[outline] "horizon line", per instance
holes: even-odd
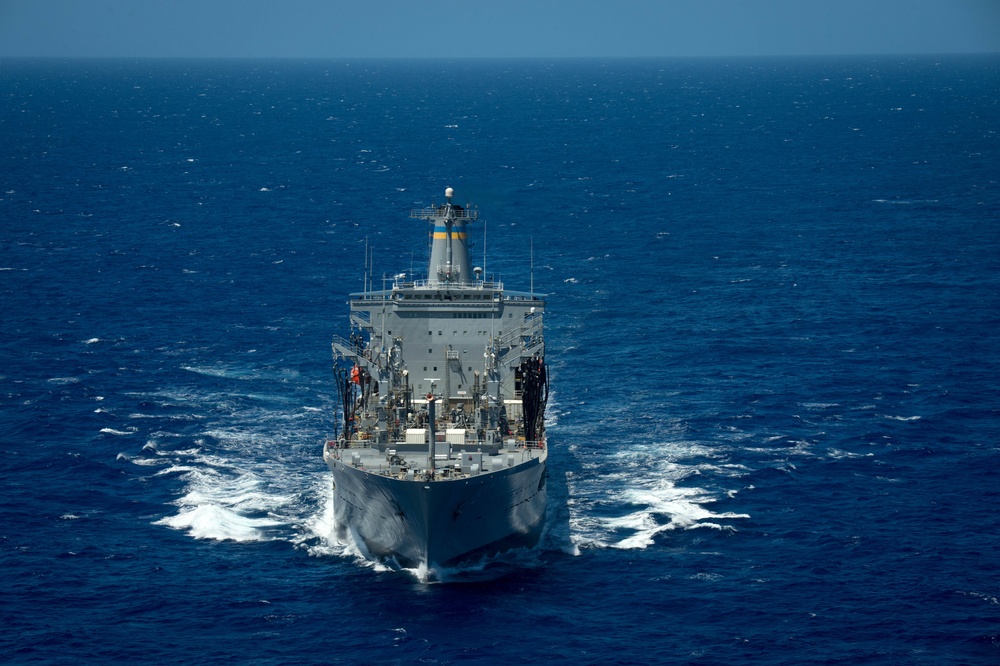
[[[384,56],[360,56],[232,55],[39,55],[0,54],[0,60],[202,60],[239,60],[272,61],[277,60],[340,61],[392,61],[411,60],[434,61],[531,60],[681,60],[754,59],[835,58],[913,57],[991,56],[1000,55],[1000,51],[943,51],[939,52],[872,52],[866,53],[772,54],[652,55],[535,55],[459,56],[418,56],[406,55]]]

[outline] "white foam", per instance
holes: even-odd
[[[857,453],[844,451],[832,448],[828,450],[827,454],[830,458],[837,459],[846,459],[868,457],[874,457],[874,453]]]
[[[182,365],[181,369],[190,372],[207,376],[220,378],[245,380],[250,379],[261,379],[279,381],[294,379],[299,376],[299,372],[291,369],[279,370],[266,370],[253,366],[216,366],[206,367],[202,366]],[[284,397],[272,393],[262,397],[274,400],[280,400]]]
[[[321,474],[317,477],[322,480],[319,494],[322,500],[319,510],[307,518],[304,524],[305,529],[296,540],[298,544],[303,544],[312,537],[317,537],[325,550],[331,544],[340,545],[335,535],[334,504],[334,494],[331,482],[327,475]]]
[[[309,515],[303,520],[297,533],[291,540],[297,547],[304,548],[311,557],[335,557],[353,560],[356,564],[379,571],[389,571],[391,567],[368,558],[357,545],[352,537],[348,536],[344,541],[339,540],[336,535],[334,515],[334,493],[330,474],[317,474],[313,479],[311,490],[320,500]]]
[[[957,593],[979,599],[987,603],[987,604],[995,606],[1000,605],[1000,600],[994,595],[987,593],[973,591],[967,592],[959,590]]]
[[[745,466],[704,461],[725,455],[718,448],[682,440],[663,443],[637,444],[602,457],[590,453],[581,463],[582,473],[568,475],[570,523],[572,541],[578,546],[607,547],[623,549],[644,549],[655,544],[657,536],[666,531],[707,528],[735,529],[717,521],[747,518],[746,514],[714,512],[708,507],[718,499],[706,490],[678,482],[704,475],[729,478],[742,476],[746,471]]]
[[[228,540],[243,542],[268,540],[261,528],[274,526],[282,523],[268,518],[249,518],[225,507],[209,504],[182,510],[179,514],[156,521],[155,524],[165,525],[178,529],[186,529],[193,537],[201,539]]]
[[[197,455],[193,465],[173,465],[155,475],[180,474],[187,484],[185,494],[173,503],[181,508],[176,515],[163,518],[155,523],[186,530],[195,538],[243,541],[263,541],[278,538],[264,529],[283,525],[287,523],[271,512],[289,502],[290,496],[266,492],[259,476],[250,471],[233,475],[228,459],[202,455]]]
[[[186,466],[182,465],[172,465],[168,468],[160,471],[156,473],[156,476],[164,476],[174,474],[199,473],[203,470],[199,467],[191,465]]]
[[[190,366],[180,366],[183,370],[203,375],[217,377],[234,378],[238,376],[230,370],[225,368],[209,368]]]
[[[317,426],[304,421],[316,413],[316,421],[325,421],[321,413],[289,409],[284,405],[272,408],[258,406],[233,411],[231,392],[167,391],[133,395],[160,405],[184,409],[186,413],[159,417],[135,412],[131,417],[147,423],[159,419],[162,430],[150,433],[143,447],[145,455],[130,460],[136,465],[157,467],[150,478],[159,478],[176,487],[175,512],[156,521],[160,525],[185,531],[194,538],[242,541],[268,541],[277,539],[324,548],[324,544],[307,525],[320,506],[320,479],[329,480],[318,465],[320,435],[313,435],[317,442],[315,459],[305,455],[300,446],[290,446],[290,442],[301,442]],[[232,379],[261,378],[255,368],[187,366],[193,372]],[[287,396],[270,394],[260,396],[268,403],[292,402]],[[208,418],[210,426],[192,437],[191,428],[200,420]],[[168,445],[171,440],[179,440],[184,448],[172,451]],[[290,372],[267,370],[268,374],[288,378]],[[193,410],[207,415],[192,415]]]
[[[122,452],[117,455],[116,460],[124,460],[138,466],[162,466],[170,463],[162,457],[134,457]],[[163,456],[156,451],[155,445],[151,442],[147,442],[142,449],[142,453],[154,453],[160,456]]]

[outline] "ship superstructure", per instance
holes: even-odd
[[[544,412],[548,394],[543,331],[544,299],[535,293],[510,291],[469,263],[468,227],[479,218],[477,209],[452,204],[453,190],[446,189],[446,203],[411,211],[410,218],[429,222],[432,237],[427,279],[413,280],[397,274],[389,288],[353,293],[350,298],[351,335],[333,338],[334,369],[340,401],[340,432],[324,445],[324,458],[333,472],[335,521],[340,539],[350,535],[366,555],[408,567],[445,567],[478,557],[537,543],[545,519],[547,451],[544,428]]]

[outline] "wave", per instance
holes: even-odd
[[[124,453],[119,453],[116,458],[116,460],[123,460],[132,464],[143,467],[152,466],[162,466],[166,462],[153,458],[134,458]]]
[[[118,457],[147,470],[149,480],[168,487],[175,510],[154,520],[154,524],[187,532],[192,538],[225,541],[262,541],[285,540],[296,544],[317,545],[322,541],[308,525],[316,512],[322,512],[320,490],[326,477],[319,446],[328,411],[319,407],[290,409],[289,403],[315,401],[315,396],[293,398],[290,394],[302,391],[296,384],[279,384],[289,392],[260,390],[256,386],[269,381],[264,375],[290,377],[289,371],[217,367],[203,368],[191,365],[184,368],[201,374],[254,380],[250,396],[189,387],[168,387],[152,392],[126,394],[143,410],[127,409],[129,426],[145,435],[141,452],[126,452]]]
[[[180,475],[185,482],[185,494],[172,503],[179,507],[178,514],[160,519],[154,523],[188,531],[191,536],[201,539],[244,541],[267,541],[281,538],[280,534],[269,533],[268,528],[288,527],[289,521],[274,513],[292,502],[292,495],[271,490],[265,479],[255,472],[234,467],[228,457],[199,454],[187,465],[173,465],[157,472],[157,476]]]
[[[193,537],[201,539],[227,540],[246,542],[269,540],[262,528],[280,525],[282,522],[267,518],[252,518],[242,515],[235,511],[221,506],[208,504],[196,506],[182,511],[177,515],[161,519],[153,524],[165,525],[178,529],[186,529]]]
[[[47,382],[53,384],[64,385],[80,383],[81,379],[77,377],[54,377],[48,379]]]
[[[297,371],[289,369],[265,369],[255,366],[238,366],[234,367],[224,366],[212,366],[208,367],[202,366],[182,365],[181,369],[193,373],[211,377],[245,380],[264,380],[279,381],[295,379],[300,376]],[[277,397],[275,394],[270,397]]]
[[[100,429],[101,433],[114,435],[119,436],[125,436],[134,434],[137,432],[135,428],[131,428],[127,430],[118,430],[111,428],[108,427]]]
[[[709,460],[720,457],[717,450],[697,443],[681,441],[656,445],[638,445],[600,457],[588,450],[581,471],[571,473],[568,478],[571,538],[579,546],[627,549],[644,549],[655,544],[657,536],[666,531],[704,528],[735,529],[721,521],[749,518],[747,514],[713,511],[708,507],[720,498],[705,488],[678,484],[684,480],[704,474],[713,479],[741,476],[746,468]]]
[[[251,374],[249,370],[235,370],[223,367],[206,367],[186,366],[180,366],[183,370],[194,373],[214,377],[231,378],[240,379],[248,377]]]
[[[867,453],[860,453],[844,451],[832,448],[827,451],[827,457],[834,459],[849,459],[869,457],[874,457],[874,453],[869,452]]]

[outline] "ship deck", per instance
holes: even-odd
[[[402,480],[426,480],[430,461],[426,444],[418,449],[404,443],[377,446],[358,441],[339,446],[336,440],[328,440],[324,448],[324,458],[330,466],[336,461],[369,473]],[[435,471],[433,480],[439,481],[465,479],[481,474],[499,471],[536,459],[544,459],[546,455],[544,443],[526,442],[519,440],[509,440],[497,449],[495,454],[470,446],[457,447],[446,456],[439,453],[434,463]]]

